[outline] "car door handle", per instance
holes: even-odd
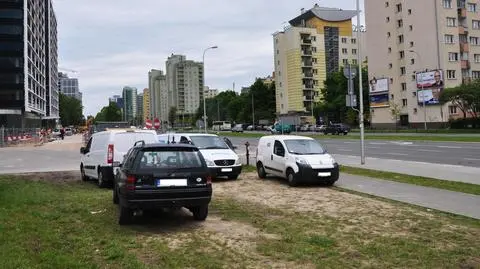
[[[271,160],[273,160],[273,153],[271,156]]]

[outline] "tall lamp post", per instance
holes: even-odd
[[[207,132],[207,125],[206,106],[206,97],[204,91],[204,87],[202,88],[203,96],[203,107],[204,113],[203,117],[204,121],[204,130],[206,134]],[[217,46],[207,47],[203,52],[202,62],[203,64],[203,86],[205,86],[205,53],[210,49],[216,49],[219,47]]]
[[[427,130],[427,116],[426,109],[425,96],[423,84],[423,77],[424,73],[422,71],[421,76],[421,84],[422,100],[424,115],[424,129]],[[420,66],[422,66],[422,62],[423,64],[421,57],[417,52],[413,50],[409,50],[409,52],[413,53],[417,56]]]
[[[363,90],[362,67],[362,58],[360,36],[361,33],[360,28],[360,4],[359,0],[356,1],[357,17],[357,58],[359,69],[358,74],[359,72],[359,92],[360,106],[359,117],[361,149],[361,165],[365,164],[365,156],[364,133],[364,111],[363,94]]]

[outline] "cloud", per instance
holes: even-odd
[[[84,101],[85,114],[96,114],[108,101],[108,97],[114,94],[121,94],[122,88],[127,85],[137,87],[139,91],[148,86],[148,71],[153,68],[164,70],[167,57],[173,53],[186,55],[187,59],[201,61],[204,48],[215,45],[220,48],[207,52],[205,60],[206,68],[206,84],[212,88],[227,89],[235,82],[238,88],[250,85],[256,77],[271,75],[273,68],[273,42],[271,34],[282,27],[282,23],[298,15],[302,7],[307,9],[312,7],[316,1],[301,0],[293,1],[288,0],[266,1],[245,0],[239,1],[211,0],[179,0],[175,1],[159,0],[143,0],[139,1],[125,0],[53,0],[58,22],[59,40],[59,65],[64,68],[77,70]],[[355,1],[322,0],[319,4],[326,6],[334,6],[346,9],[353,9]]]

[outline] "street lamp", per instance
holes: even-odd
[[[360,29],[357,29],[357,60],[359,68],[359,94],[360,104],[359,119],[360,131],[361,153],[361,165],[365,164],[365,155],[364,132],[364,113],[363,94],[363,90],[362,67],[362,61],[363,61],[362,57],[361,42],[360,43],[361,38],[360,36],[361,34]],[[360,4],[359,0],[356,1],[357,17],[357,27],[360,27]]]
[[[207,50],[212,49],[216,49],[219,47],[217,46],[213,46],[205,49],[203,53],[202,64],[203,62],[203,85],[204,87],[202,88],[203,98],[203,103],[204,117],[203,115],[204,121],[204,128],[206,134],[207,132],[207,125],[206,106],[206,98],[204,90],[205,84],[205,54]]]
[[[424,129],[427,130],[427,117],[425,100],[425,96],[423,84],[423,78],[424,72],[421,72],[421,84],[422,100],[424,115]],[[421,58],[421,57],[417,52],[413,50],[409,50],[409,52],[414,53],[417,57],[419,61],[420,65],[421,67],[423,62]]]

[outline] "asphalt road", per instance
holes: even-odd
[[[446,142],[407,141],[370,140],[365,140],[365,150],[366,156],[384,159],[389,159],[410,161],[432,163],[468,166],[480,168],[480,143]],[[327,149],[330,154],[336,154],[356,156],[360,156],[360,143],[359,139],[330,139],[318,139]],[[229,139],[243,151],[245,142],[249,142],[251,146],[250,149],[253,152],[256,148],[258,142],[258,138],[237,137],[229,137]]]

